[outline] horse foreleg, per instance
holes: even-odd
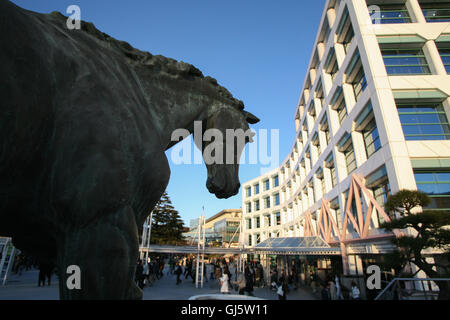
[[[58,264],[60,276],[60,299],[142,299],[142,292],[136,285],[133,280],[138,254],[138,233],[133,210],[128,205],[114,213],[103,216],[85,227],[68,233],[61,245],[58,255]],[[75,281],[71,273],[67,273],[67,268],[72,265],[79,266],[81,288],[71,288],[70,283]]]

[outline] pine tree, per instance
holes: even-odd
[[[429,278],[449,277],[450,273],[450,233],[448,227],[450,224],[450,212],[447,210],[424,210],[418,213],[413,213],[414,208],[427,206],[431,201],[427,194],[419,191],[411,190],[402,190],[397,193],[389,197],[385,205],[393,220],[382,224],[381,227],[390,230],[412,228],[416,233],[412,235],[404,235],[393,239],[393,243],[397,246],[398,250],[387,255],[387,263],[394,267],[396,266],[403,269],[407,263],[412,263],[416,265],[418,269],[424,271]],[[428,262],[424,253],[425,249],[439,249],[442,251],[441,258],[448,263]],[[436,285],[440,288],[439,299],[450,299],[450,288],[447,281],[437,281]],[[440,273],[434,268],[440,267]],[[399,214],[399,217],[394,214]]]
[[[151,244],[166,245],[175,245],[178,243],[183,242],[183,238],[182,234],[184,229],[183,222],[177,210],[173,206],[167,192],[164,192],[153,211],[153,216],[151,236]]]

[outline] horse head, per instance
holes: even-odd
[[[208,190],[219,198],[228,198],[235,195],[239,192],[240,185],[239,176],[239,161],[246,143],[252,142],[252,136],[255,134],[250,131],[249,124],[254,124],[260,121],[258,118],[250,113],[243,110],[243,103],[239,101],[238,105],[221,104],[210,108],[208,116],[203,122],[203,137],[201,145],[202,154],[207,167],[207,179],[206,186]]]

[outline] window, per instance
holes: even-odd
[[[440,55],[445,68],[448,74],[450,74],[450,43],[445,43],[443,44],[437,44]]]
[[[332,180],[332,184],[334,188],[335,187],[337,183],[337,181],[336,170],[334,166],[330,168],[331,176]]]
[[[325,181],[323,175],[322,173],[322,175],[318,175],[318,179],[320,180],[321,185],[322,195],[325,195],[326,194]]]
[[[268,179],[264,181],[265,191],[269,190],[270,188],[270,182]]]
[[[355,155],[352,144],[344,153],[345,158],[346,162],[347,172],[349,174],[355,170],[356,168],[356,164]]]
[[[426,193],[432,198],[432,203],[426,208],[433,209],[446,209],[450,208],[450,170],[440,170],[436,169],[432,170],[423,170],[415,169],[414,174],[418,190],[422,191]]]
[[[406,141],[407,140],[446,140],[450,139],[450,129],[447,117],[444,110],[442,103],[407,103],[397,102],[397,107]]]
[[[422,1],[420,1],[420,5],[422,9],[424,15],[427,22],[450,22],[450,2],[429,3],[425,3]]]
[[[278,175],[273,178],[273,183],[274,187],[278,187],[279,185],[279,179]]]
[[[355,97],[355,101],[356,99],[357,101],[361,94],[367,86],[367,82],[365,74],[362,66],[361,66],[356,74],[354,80],[350,83],[352,84]]]
[[[324,103],[324,93],[322,83],[322,81],[320,80],[317,86],[317,88],[315,92],[315,98],[319,99],[321,104],[320,107],[321,108],[323,107]],[[315,109],[313,104],[311,104],[310,113],[312,109],[313,111],[315,113],[310,115],[313,117],[314,121],[316,120],[316,116]]]
[[[280,212],[276,212],[275,215],[275,224],[278,225],[276,226],[281,225],[281,217]]]
[[[252,226],[251,225],[251,219],[248,219],[246,220],[247,224],[246,222],[247,225],[247,229],[250,230]]]
[[[246,203],[246,211],[247,213],[251,213],[251,203]]]
[[[255,218],[255,224],[257,229],[260,228],[260,217],[259,216]]]
[[[346,7],[341,19],[339,23],[336,31],[337,37],[337,43],[342,44],[346,53],[347,53],[350,46],[352,42],[354,35],[354,30],[353,30],[347,7]]]
[[[255,210],[256,211],[260,210],[260,204],[259,200],[257,200],[254,202],[255,206],[254,204]]]
[[[271,206],[270,201],[270,197],[266,197],[265,200],[265,208],[270,208],[270,204]]]
[[[333,47],[330,51],[330,52],[325,63],[325,72],[331,75],[332,81],[334,81],[338,72],[338,65],[336,57],[334,48]]]
[[[320,141],[319,139],[318,132],[317,132],[313,135],[312,141],[311,141],[313,146],[314,145],[317,149],[317,153],[318,157],[320,157],[321,151]]]
[[[404,75],[411,74],[409,75],[420,74],[430,74],[430,70],[424,54],[421,48],[398,48],[394,49],[382,49],[381,51],[388,75]]]
[[[336,110],[338,115],[339,123],[342,124],[345,119],[347,115],[347,111],[345,101],[342,95],[342,98],[338,105],[337,104]]]
[[[278,192],[277,195],[276,193],[274,197],[275,199],[275,203],[276,207],[278,205],[280,205],[280,196]]]
[[[325,163],[325,167],[326,167],[330,170],[332,185],[333,189],[336,186],[337,182],[336,170],[335,170],[333,154],[331,152],[330,155],[326,158]]]
[[[327,144],[328,145],[330,141],[330,134],[328,122],[327,116],[325,115],[320,123],[319,129],[323,131],[325,134],[325,136]]]
[[[254,191],[255,195],[259,194],[259,184],[256,184],[254,187]]]
[[[251,247],[252,243],[252,235],[249,234],[248,237],[248,245],[250,245]]]
[[[330,207],[333,211],[334,210],[335,215],[335,219],[338,229],[341,230],[341,216],[340,211],[339,200],[337,196],[336,198],[331,201],[330,203]]]
[[[372,189],[373,194],[375,199],[382,208],[384,208],[384,206],[391,191],[389,183],[387,179],[386,181],[373,188]],[[386,221],[379,215],[378,210],[377,211],[377,215],[378,225]]]
[[[411,21],[409,14],[404,4],[402,5],[390,4],[388,5],[378,5],[380,11],[376,14],[372,14],[372,23],[375,24],[404,23],[410,23]]]
[[[376,124],[375,118],[373,118],[363,130],[362,132],[366,151],[367,158],[368,158],[377,151],[381,148],[381,144],[378,131]]]
[[[246,191],[247,189],[247,197],[251,197],[251,188],[249,187],[247,187]]]
[[[349,133],[345,133],[345,134],[341,139],[338,144],[338,150],[344,154],[346,162],[347,172],[348,175],[356,169],[356,162],[354,150],[352,142],[351,134]]]

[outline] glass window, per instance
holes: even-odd
[[[336,110],[338,115],[340,125],[341,124],[342,124],[345,119],[347,115],[347,111],[345,101],[345,100],[342,96],[342,98],[337,106]]]
[[[247,187],[246,191],[247,189],[247,197],[251,197],[251,188],[249,187]]]
[[[281,225],[281,217],[280,212],[276,212],[278,213],[275,213],[275,219],[276,225]]]
[[[422,9],[424,15],[427,22],[450,22],[450,2],[426,3],[428,2],[420,1],[420,5]]]
[[[443,45],[438,45],[438,50],[440,54],[442,61],[446,70],[449,75],[450,73],[450,43],[447,43]]]
[[[394,5],[378,5],[380,9],[379,14],[372,14],[372,24],[379,24],[402,23],[410,23],[411,21],[408,11],[404,4],[400,5],[392,4]]]
[[[256,200],[254,204],[255,204],[255,211],[261,210],[260,209],[260,205],[259,200]]]
[[[406,104],[401,102],[397,102],[397,107],[406,141],[407,140],[446,140],[450,139],[450,129],[447,117],[443,107],[442,103],[410,103]]]
[[[376,124],[375,119],[372,119],[369,123],[364,129],[362,133],[363,135],[365,146],[367,158],[368,158],[378,150],[381,148],[381,144],[378,131]]]
[[[247,224],[247,229],[249,229],[250,231],[251,227],[251,219],[248,219],[246,220]]]
[[[256,228],[260,228],[260,217],[259,216],[255,218]]]
[[[264,181],[265,188],[265,192],[266,191],[270,189],[270,182],[268,179]]]
[[[251,203],[246,203],[246,212],[249,213],[251,212]]]
[[[426,193],[432,198],[432,203],[426,208],[435,209],[446,209],[450,208],[450,170],[423,170],[415,169],[414,174],[418,190],[422,191]]]
[[[367,86],[367,82],[363,67],[361,66],[352,82],[353,90],[354,90],[355,100],[359,100],[358,99],[364,90]]]
[[[250,245],[251,247],[252,243],[252,236],[250,233],[248,236],[248,245]]]
[[[354,150],[352,144],[350,144],[350,146],[344,151],[345,161],[346,159],[347,174],[350,175],[356,168],[356,162]]]
[[[332,180],[332,184],[333,188],[337,185],[337,179],[335,167],[334,166],[330,168],[331,176]]]
[[[280,196],[278,192],[276,195],[275,193],[275,205],[280,205]]]
[[[266,197],[265,200],[265,208],[270,208],[270,204],[271,206],[270,201],[270,197]]]
[[[256,194],[254,195],[259,194],[259,184],[258,184],[254,186],[255,193]]]
[[[341,20],[336,31],[338,37],[337,38],[337,43],[339,43],[343,45],[345,52],[346,53],[347,53],[350,46],[354,37],[354,33],[348,11],[347,7],[346,7],[341,17]]]
[[[398,49],[383,49],[381,50],[387,73],[390,75],[421,74],[430,74],[430,70],[424,54],[421,48],[416,49],[412,48],[402,48]]]
[[[385,202],[386,204],[387,199],[391,192],[389,183],[386,179],[386,181],[379,185],[372,188],[372,191],[375,199],[382,208],[384,208]],[[378,225],[386,221],[382,218],[377,209],[377,215]]]
[[[279,179],[278,175],[274,177],[273,181],[274,187],[278,187],[279,185]]]

